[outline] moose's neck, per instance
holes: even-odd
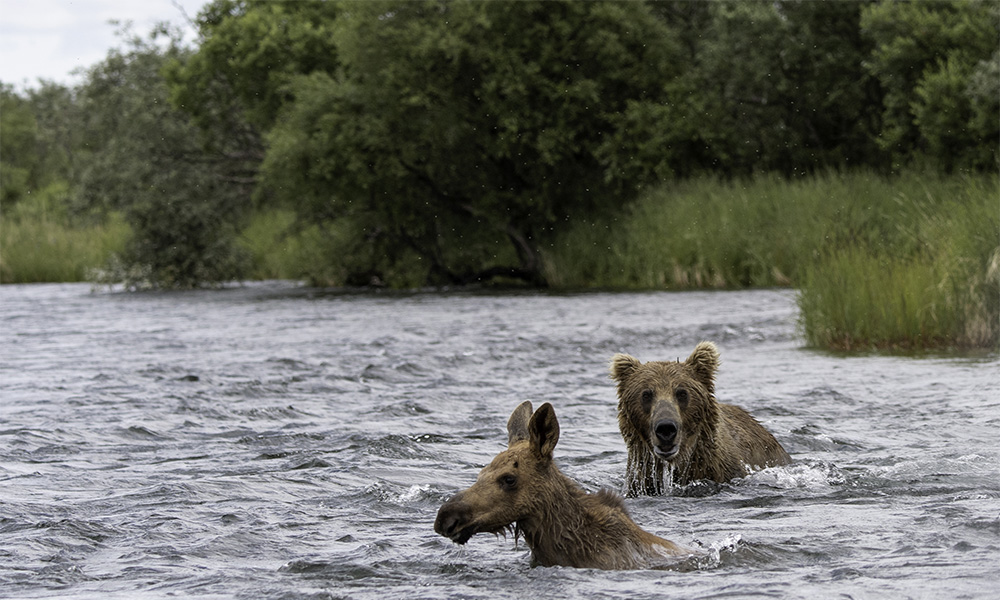
[[[620,568],[634,566],[640,558],[639,553],[641,532],[621,509],[613,509],[607,499],[598,494],[588,495],[575,483],[556,470],[556,474],[538,495],[537,509],[529,517],[518,520],[518,527],[532,552],[534,561],[543,566],[557,565],[590,568]]]

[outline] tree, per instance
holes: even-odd
[[[3,83],[0,87],[0,129],[3,133],[0,137],[0,203],[9,206],[16,203],[29,193],[33,185],[33,180],[37,175],[38,165],[40,161],[37,152],[37,124],[29,102],[14,91],[13,87]]]
[[[226,180],[256,189],[257,172],[265,151],[262,134],[272,127],[279,111],[289,98],[289,84],[294,77],[316,70],[334,72],[338,66],[331,28],[335,14],[335,4],[328,2],[275,2],[268,0],[215,0],[204,7],[197,20],[200,38],[197,50],[192,53],[173,57],[165,63],[164,73],[170,89],[170,99],[174,106],[191,116],[201,135],[201,143],[227,173]]]
[[[431,283],[463,283],[501,275],[538,283],[544,282],[541,253],[561,222],[619,208],[634,195],[636,184],[613,167],[618,149],[606,144],[627,104],[653,99],[676,70],[678,50],[660,21],[653,17],[645,4],[606,2],[378,2],[342,2],[336,20],[337,50],[343,69],[299,77],[290,88],[294,96],[270,134],[263,181],[273,192],[320,218],[350,219],[359,225],[355,235],[380,249],[374,256],[414,254],[425,263]]]
[[[120,268],[110,275],[132,286],[189,287],[239,278],[245,259],[235,244],[235,234],[247,214],[247,190],[226,179],[227,172],[199,145],[197,131],[186,115],[174,109],[167,100],[168,90],[160,71],[168,61],[186,53],[169,31],[160,30],[147,40],[131,37],[123,50],[112,50],[105,60],[91,68],[79,92],[80,109],[85,116],[84,143],[90,152],[84,160],[77,192],[79,204],[90,208],[122,211],[134,234]],[[169,35],[165,49],[158,44],[164,34]]]
[[[961,168],[996,169],[998,165],[997,149],[1000,135],[996,114],[1000,101],[1000,80],[996,77],[1000,31],[1000,3],[971,0],[915,2],[880,2],[863,10],[861,27],[876,45],[866,66],[880,81],[885,90],[883,105],[883,126],[879,143],[893,153],[899,165],[921,155],[928,157],[945,171]]]
[[[81,135],[80,126],[83,117],[80,113],[74,89],[52,82],[42,81],[37,89],[29,89],[27,94],[37,125],[38,132],[37,141],[40,160],[40,175],[38,185],[43,186],[56,181],[73,181],[76,173],[76,163],[81,144]]]
[[[197,19],[199,37],[198,50],[181,61],[172,61],[167,72],[173,103],[191,114],[203,131],[215,131],[219,122],[230,124],[236,114],[257,131],[266,131],[270,129],[283,105],[290,99],[288,86],[296,76],[317,71],[334,73],[338,66],[333,27],[338,9],[335,2],[275,2],[271,0],[214,0],[203,8]]]
[[[0,201],[7,217],[20,218],[30,214],[46,219],[63,219],[80,216],[70,214],[67,208],[68,191],[74,176],[74,155],[79,145],[80,117],[77,111],[73,91],[69,88],[50,82],[42,81],[37,89],[27,89],[22,96],[7,86],[3,86],[0,98]],[[23,205],[18,210],[10,210],[18,204]]]
[[[687,50],[682,75],[664,82],[667,101],[657,105],[647,103],[631,105],[619,132],[623,144],[631,144],[638,160],[628,161],[623,169],[651,169],[659,179],[710,171],[729,176],[774,171],[790,176],[824,168],[879,163],[881,153],[871,138],[879,126],[877,104],[881,94],[876,80],[862,68],[872,44],[861,37],[858,26],[862,2],[743,1],[653,3],[653,8]],[[660,123],[659,128],[643,125],[652,122]]]

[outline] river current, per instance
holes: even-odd
[[[209,291],[142,293],[95,291],[81,284],[0,286],[0,598],[502,598],[1000,598],[1000,362],[996,356],[837,355],[806,349],[797,329],[794,290],[563,294],[484,292],[350,293],[272,282]],[[481,534],[460,547],[433,532],[435,512],[448,496],[472,484],[479,469],[505,447],[507,416],[522,400],[553,403],[562,429],[555,456],[563,472],[590,490],[622,488],[627,454],[617,429],[615,389],[606,372],[611,355],[625,351],[644,361],[684,359],[701,339],[714,341],[722,354],[716,396],[750,410],[788,450],[795,462],[727,484],[693,484],[659,497],[630,498],[625,503],[641,527],[702,553],[670,569],[611,572],[566,568],[532,568],[523,541]]]

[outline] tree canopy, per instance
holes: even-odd
[[[232,280],[242,275],[242,257],[235,243],[235,235],[247,214],[249,189],[231,177],[230,163],[198,144],[198,132],[187,115],[174,108],[168,101],[168,89],[161,72],[170,61],[182,59],[187,52],[171,38],[165,50],[157,43],[161,32],[150,39],[128,36],[125,48],[111,52],[107,58],[90,69],[86,82],[78,90],[86,155],[80,159],[76,204],[83,209],[103,211],[116,210],[124,214],[134,233],[121,266],[108,274],[131,286],[192,287],[205,283]]]
[[[591,3],[361,2],[344,4],[336,28],[341,67],[337,73],[317,72],[297,79],[292,88],[294,98],[269,136],[269,151],[263,165],[263,182],[287,201],[300,203],[317,216],[353,217],[365,224],[366,236],[385,248],[411,250],[427,262],[432,282],[466,282],[497,273],[539,281],[543,245],[558,222],[594,213],[614,197],[626,201],[638,183],[609,168],[618,149],[609,143],[617,127],[617,116],[629,103],[661,100],[661,82],[676,69],[676,49],[665,27],[640,3]],[[514,264],[496,262],[507,243],[517,255]]]
[[[922,2],[884,2],[872,5],[863,14],[862,29],[876,44],[865,64],[883,85],[884,125],[877,138],[881,146],[890,151],[898,162],[905,162],[918,152],[946,171],[962,168],[996,169],[1000,139],[1000,49],[998,45],[1000,22],[1000,3],[979,0],[947,0]]]
[[[10,203],[53,181],[70,181],[77,207],[121,211],[136,235],[125,262],[150,276],[155,285],[194,285],[239,276],[239,252],[233,240],[252,207],[290,207],[303,222],[330,225],[330,260],[342,266],[346,282],[414,285],[473,282],[501,276],[545,284],[545,253],[567,223],[613,219],[646,185],[703,174],[732,178],[771,172],[791,177],[829,169],[868,168],[887,173],[914,164],[944,172],[997,171],[1000,140],[1000,5],[985,0],[821,2],[778,0],[622,2],[422,0],[321,1],[213,0],[197,16],[198,40],[192,48],[173,41],[127,39],[74,90],[50,85],[22,96],[6,85],[2,91],[0,168],[3,202]]]

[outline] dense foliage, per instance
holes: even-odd
[[[82,150],[82,139],[79,134],[80,111],[72,90],[49,83],[43,83],[39,88],[30,90],[22,97],[10,85],[0,84],[0,205],[13,205],[26,198],[33,192],[37,194],[53,187],[64,187],[73,177],[74,155]]]
[[[652,101],[660,81],[676,68],[676,52],[661,24],[639,3],[573,3],[550,5],[537,3],[407,2],[350,3],[339,18],[337,29],[342,68],[339,73],[315,72],[296,81],[294,99],[269,137],[271,147],[263,166],[264,181],[276,195],[306,208],[312,215],[351,219],[389,260],[411,253],[425,262],[431,283],[460,283],[503,274],[541,283],[541,248],[557,224],[608,208],[609,200],[630,197],[636,183],[606,165],[618,149],[606,143],[616,133],[618,116],[630,102]],[[512,248],[517,260],[504,263],[504,248]]]
[[[207,282],[232,280],[242,275],[241,255],[234,238],[247,213],[246,190],[230,176],[229,162],[200,146],[197,131],[188,117],[167,103],[168,90],[161,73],[166,62],[187,54],[171,39],[165,51],[158,48],[156,35],[151,41],[131,37],[125,50],[112,52],[104,61],[91,68],[86,83],[77,91],[87,154],[80,159],[76,205],[82,210],[121,211],[133,231],[125,253],[105,276],[123,281],[130,286],[191,287]]]
[[[50,198],[76,215],[123,214],[133,236],[111,277],[129,277],[131,285],[192,286],[240,277],[246,264],[235,238],[252,210],[289,210],[321,248],[316,265],[301,275],[331,277],[338,282],[403,286],[517,278],[539,285],[553,282],[553,246],[582,223],[614,223],[645,189],[702,175],[731,179],[771,173],[787,178],[859,167],[886,174],[911,166],[942,173],[997,172],[1000,141],[1000,4],[983,0],[831,2],[777,1],[662,2],[320,1],[213,0],[197,16],[198,42],[189,49],[161,29],[148,40],[128,37],[74,89],[44,83],[36,90],[1,89],[0,183],[5,215],[28,198]],[[734,284],[758,281],[752,268]]]
[[[938,168],[946,171],[974,168],[996,170],[999,140],[998,119],[1000,112],[1000,48],[998,44],[998,24],[1000,20],[1000,2],[946,0],[938,2],[886,2],[873,5],[863,12],[862,28],[876,44],[865,65],[883,85],[883,126],[877,141],[900,162],[907,161],[922,153]]]

